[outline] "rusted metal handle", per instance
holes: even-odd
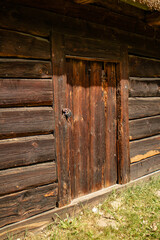
[[[65,116],[66,120],[68,120],[72,115],[72,113],[70,109],[68,108],[63,108],[62,111],[62,115]]]

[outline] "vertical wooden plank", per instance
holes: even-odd
[[[73,137],[74,159],[74,180],[75,186],[74,184],[74,189],[73,198],[78,197],[80,190],[80,173],[81,157],[82,153],[80,151],[80,130],[81,106],[81,98],[80,100],[81,92],[80,71],[80,62],[75,60],[73,62],[73,81],[74,79],[73,88]]]
[[[116,147],[117,133],[117,122],[116,101],[116,77],[115,64],[113,63],[105,63],[105,65],[104,70],[106,74],[106,78],[103,83],[103,87],[105,99],[104,98],[105,104],[105,115],[106,129],[105,127],[106,137],[105,141],[106,145],[106,159],[105,164],[104,177],[105,187],[115,184],[117,180],[117,151]]]
[[[129,87],[128,70],[128,53],[126,49],[122,47],[121,52],[121,63],[116,65],[117,81],[117,110],[118,130],[117,150],[118,154],[118,181],[120,184],[124,184],[130,181],[130,167],[129,146],[129,119],[128,106],[128,102],[129,90],[128,92]]]
[[[75,176],[74,169],[74,157],[73,132],[73,119],[74,115],[73,108],[73,86],[74,82],[73,69],[73,60],[71,59],[66,59],[66,64],[67,82],[67,86],[66,91],[67,95],[66,99],[67,103],[67,107],[71,110],[72,114],[71,118],[68,120],[69,128],[69,133],[68,156],[69,166],[70,178],[71,198],[74,198],[75,185],[74,174]]]
[[[87,69],[86,67],[88,63],[87,61],[80,61],[80,78],[81,86],[80,103],[80,107],[81,109],[80,114],[81,112],[80,121],[80,134],[79,132],[80,138],[80,149],[81,155],[80,174],[80,182],[81,194],[87,194],[89,191],[89,181],[88,177],[89,171],[89,149],[90,145],[89,130],[89,122],[90,118],[89,107],[89,81],[88,74],[86,70]]]
[[[54,96],[55,123],[56,146],[57,161],[58,177],[59,204],[59,208],[70,202],[71,195],[70,186],[69,166],[68,155],[69,134],[68,127],[68,123],[64,117],[62,115],[62,109],[67,107],[66,106],[66,93],[67,77],[65,73],[65,64],[64,47],[63,36],[60,34],[56,32],[52,32],[52,58],[53,74]]]
[[[72,78],[73,90],[72,96],[73,100],[72,99],[73,109],[72,107],[73,114],[72,135],[70,139],[72,147],[69,151],[72,151],[72,156],[70,159],[71,166],[70,166],[72,174],[71,176],[72,186],[72,198],[74,198],[80,196],[86,192],[87,193],[88,193],[87,186],[87,164],[88,160],[87,159],[89,156],[88,152],[88,148],[89,142],[87,136],[88,136],[87,131],[88,129],[86,128],[87,124],[86,117],[86,112],[88,111],[87,106],[88,102],[85,95],[86,76],[85,75],[85,62],[80,60],[72,60],[73,70],[73,76],[69,77]]]
[[[104,135],[105,129],[104,108],[103,109],[102,92],[101,82],[102,70],[102,63],[100,62],[94,62],[89,64],[91,64],[90,86],[90,180],[92,184],[91,187],[91,191],[96,191],[102,188],[103,184],[103,164],[105,161],[105,152],[104,145],[105,139]]]

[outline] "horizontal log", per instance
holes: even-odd
[[[52,184],[27,190],[25,190],[21,192],[11,194],[6,196],[0,197],[0,227],[23,220],[35,215],[51,209],[55,208],[58,200],[58,185],[59,184],[56,183]]]
[[[160,16],[159,11],[156,11],[152,12],[150,14],[150,12],[146,14],[145,19],[148,25],[153,26],[157,26],[155,27],[160,26]]]
[[[0,180],[1,178],[0,185],[0,196],[5,195],[10,193],[14,193],[19,191],[35,187],[46,185],[52,183],[54,183],[57,179],[56,162],[51,162],[53,163],[46,163],[35,165],[24,167],[0,171]]]
[[[151,78],[153,79],[147,78],[149,79],[139,78],[130,78],[130,83],[129,96],[132,97],[160,97],[160,79],[155,78],[157,79]]]
[[[16,3],[18,3],[36,8],[39,8],[47,10],[67,16],[69,16],[80,19],[101,24],[103,24],[110,27],[115,27],[115,24],[117,28],[122,29],[126,31],[135,32],[139,34],[143,34],[149,36],[153,36],[154,31],[152,27],[148,26],[145,22],[140,19],[142,18],[144,21],[144,12],[142,13],[141,11],[141,18],[137,17],[139,15],[137,11],[137,9],[133,8],[130,12],[129,10],[130,14],[126,14],[126,10],[128,11],[128,7],[127,4],[123,4],[123,13],[122,10],[122,5],[121,8],[119,2],[107,4],[106,8],[103,2],[103,8],[102,6],[98,6],[100,3],[99,1],[97,6],[87,4],[88,5],[78,4],[72,1],[68,1],[60,0],[58,2],[53,0],[46,3],[46,1],[42,0],[34,2],[26,0],[21,1],[16,0]],[[104,16],[100,19],[99,16]],[[117,9],[117,11],[114,10]],[[131,16],[134,15],[133,17]],[[135,27],[136,24],[136,29]]]
[[[47,105],[53,105],[53,95],[52,84],[52,80],[24,79],[0,79],[0,105],[1,107],[16,106],[28,106]]]
[[[130,155],[131,163],[140,161],[147,158],[152,157],[152,156],[160,154],[160,135],[158,135],[156,136],[147,138],[140,140],[138,140],[130,142]]]
[[[50,59],[50,44],[48,40],[30,35],[12,31],[0,29],[0,43],[1,41],[0,50],[0,56],[3,57],[16,57],[34,59]]]
[[[129,127],[130,137],[129,135],[130,140],[133,140],[147,137],[155,135],[160,134],[160,115],[158,116],[157,116],[145,118],[140,119],[132,120],[129,121]]]
[[[129,76],[132,77],[160,77],[160,60],[146,58],[134,56],[129,55]]]
[[[65,38],[65,50],[64,50],[66,55],[77,56],[83,57],[98,58],[109,59],[118,60],[120,57],[120,45],[118,45],[116,41],[112,41],[112,42],[109,40],[104,41],[89,39],[82,38],[74,36],[70,36],[66,35]]]
[[[152,157],[151,157],[136,163],[131,164],[130,170],[131,174],[131,180],[133,180],[148,174],[158,170],[160,170],[160,155],[156,155]]]
[[[0,60],[0,77],[3,78],[50,78],[52,77],[51,64],[48,60],[48,62],[46,61],[28,60],[16,59],[7,59],[3,58],[1,59]]]
[[[160,42],[152,38],[153,34],[152,32],[150,38],[142,35],[133,33],[115,28],[115,22],[114,24],[114,28],[108,27],[105,23],[105,25],[94,23],[89,21],[87,22],[83,20],[63,15],[41,10],[33,8],[24,7],[16,6],[11,4],[11,5],[8,9],[5,5],[0,8],[3,10],[1,15],[0,13],[0,24],[2,28],[7,28],[15,30],[15,25],[19,32],[20,31],[32,33],[32,34],[42,36],[48,36],[52,28],[56,32],[60,32],[64,34],[78,36],[93,39],[100,39],[98,40],[110,39],[111,42],[116,40],[120,43],[129,45],[129,51],[132,53],[141,54],[145,56],[155,57],[159,58]],[[138,29],[134,25],[134,29]],[[150,31],[146,30],[150,35]],[[5,20],[8,19],[8,21]],[[142,26],[141,29],[142,32]]]
[[[27,137],[14,139],[2,140],[0,142],[0,169],[5,169],[15,167],[28,165],[45,162],[53,160],[55,160],[55,140],[53,136],[54,135],[43,135],[41,136]]]
[[[11,137],[21,136],[39,133],[46,133],[53,132],[54,128],[54,113],[53,108],[49,107],[36,107],[32,108],[12,108],[0,109],[0,137],[1,139]]]
[[[158,97],[151,97],[141,98],[135,97],[137,98],[129,98],[129,119],[133,119],[146,117],[150,116],[159,115],[160,113],[160,98]]]

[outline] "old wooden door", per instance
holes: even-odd
[[[68,121],[69,135],[69,166],[71,186],[71,193],[72,199],[77,197],[100,189],[116,183],[117,179],[117,165],[116,142],[117,135],[116,90],[116,64],[94,61],[79,60],[68,58],[66,61],[67,85],[67,108],[71,110],[72,116],[65,120]]]

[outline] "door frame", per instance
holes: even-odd
[[[117,51],[114,59],[114,53],[112,57],[100,58],[95,58],[84,56],[74,56],[65,54],[65,39],[64,35],[60,33],[56,33],[52,32],[51,38],[52,42],[51,49],[52,58],[53,80],[53,94],[54,92],[53,106],[55,113],[55,129],[56,151],[57,163],[58,185],[58,206],[61,207],[70,203],[71,201],[71,189],[70,185],[69,162],[69,130],[67,124],[67,122],[62,115],[62,109],[66,107],[66,95],[67,78],[65,68],[65,61],[67,57],[82,60],[110,62],[116,63],[117,85],[117,129],[118,127],[117,136],[117,146],[118,184],[122,184],[126,183],[130,181],[130,169],[129,146],[129,129],[128,96],[129,83],[128,76],[128,51],[125,47],[121,46],[117,56]]]

